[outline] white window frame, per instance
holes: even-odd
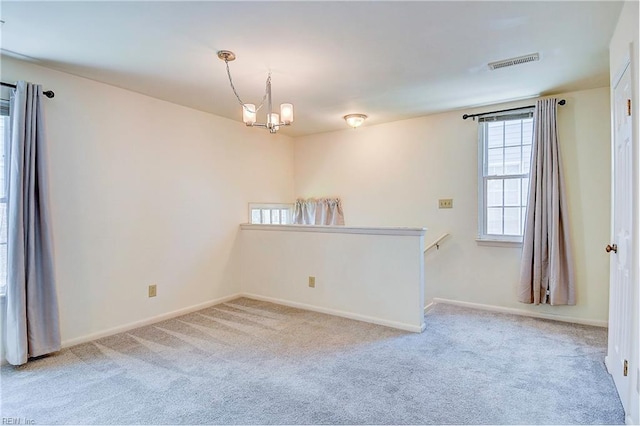
[[[517,247],[522,245],[523,239],[523,235],[513,235],[489,234],[486,232],[487,226],[486,220],[487,202],[487,181],[498,179],[528,178],[531,173],[503,175],[485,175],[486,166],[485,162],[488,154],[488,143],[484,133],[484,127],[479,121],[478,126],[478,235],[476,240],[479,244],[486,245],[503,246],[508,247],[513,246]],[[525,115],[533,116],[534,107],[527,107],[518,110],[487,115],[499,119],[495,121],[508,121],[510,116],[512,120],[525,118]]]
[[[292,224],[292,221],[294,209],[294,203],[249,203],[248,210],[248,223],[253,224],[260,224],[267,225],[274,224],[271,219],[274,211],[278,211],[278,214],[281,215],[282,211],[285,210],[287,211],[289,220],[286,224]],[[261,222],[254,222],[252,218],[252,211],[257,209],[261,211]],[[268,223],[265,223],[264,217],[265,211],[268,211],[270,216]],[[280,219],[280,223],[275,224],[283,224]]]

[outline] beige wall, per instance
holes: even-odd
[[[247,222],[247,203],[251,201],[289,202],[293,196],[293,143],[290,138],[246,128],[243,124],[25,62],[2,56],[2,81],[22,79],[39,83],[56,93],[55,99],[45,99],[46,130],[48,135],[51,201],[55,242],[55,261],[63,343],[75,340],[237,293],[239,289],[232,274],[231,259],[239,223]],[[147,285],[158,284],[158,297],[147,298]]]
[[[424,260],[422,255],[424,248],[424,231],[419,229],[324,227],[288,226],[267,226],[245,225],[240,235],[240,270],[239,277],[243,293],[251,297],[416,332],[420,332],[424,327],[424,307],[422,303],[424,296]],[[315,276],[315,288],[308,287],[308,276]]]
[[[295,142],[295,195],[304,197],[334,195],[343,198],[346,224],[352,226],[408,226],[427,227],[426,245],[446,231],[452,235],[437,251],[430,251],[425,258],[426,302],[438,298],[527,310],[603,324],[607,320],[608,302],[608,258],[603,249],[609,238],[610,151],[609,94],[608,87],[559,95],[568,101],[559,111],[559,134],[567,184],[570,220],[577,270],[577,306],[530,306],[516,302],[516,284],[519,274],[520,248],[480,246],[475,240],[477,233],[477,122],[462,119],[461,114],[532,104],[532,100],[477,109],[451,112],[391,123],[297,138]],[[454,209],[438,210],[437,198],[453,198]]]
[[[515,285],[518,275],[520,248],[478,246],[475,240],[477,232],[477,122],[461,120],[461,113],[475,110],[457,111],[386,124],[292,139],[282,135],[268,135],[232,121],[10,58],[2,57],[2,81],[24,79],[38,82],[56,91],[56,98],[45,102],[51,173],[51,196],[63,340],[69,342],[241,292],[233,267],[234,249],[239,223],[247,221],[247,202],[289,202],[296,196],[338,195],[343,198],[348,226],[427,226],[427,244],[445,231],[453,234],[439,249],[426,254],[426,303],[435,297],[526,310],[599,323],[606,321],[608,294],[608,258],[602,249],[609,240],[610,137],[608,88],[562,94],[569,104],[560,108],[560,136],[565,165],[578,280],[578,304],[574,307],[533,307],[515,302]],[[437,198],[454,198],[454,209],[438,210]],[[146,298],[147,284],[158,284],[158,298]],[[531,104],[526,101],[478,109],[474,111]]]

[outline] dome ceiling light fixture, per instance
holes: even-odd
[[[347,124],[349,126],[355,129],[361,125],[362,125],[365,120],[367,119],[367,115],[363,114],[348,114],[343,117]]]
[[[284,103],[280,105],[280,114],[274,113],[272,111],[271,78],[271,72],[269,72],[266,82],[265,93],[259,106],[243,102],[237,92],[230,73],[229,62],[233,61],[237,58],[233,52],[226,50],[221,50],[217,52],[217,57],[225,62],[227,73],[231,87],[238,101],[242,107],[243,115],[243,121],[247,126],[256,127],[261,127],[269,130],[270,133],[275,133],[279,130],[280,126],[290,126],[293,122],[293,105],[290,103]],[[265,104],[265,100],[267,107],[266,123],[256,123],[256,117],[257,113]]]

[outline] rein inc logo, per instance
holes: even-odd
[[[35,420],[26,418],[14,417],[3,417],[2,420],[2,425],[34,425],[36,424]]]

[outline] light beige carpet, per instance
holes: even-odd
[[[1,416],[31,420],[38,424],[478,424],[605,424],[625,422],[621,405],[604,364],[607,330],[439,305],[426,315],[426,332],[417,334],[243,298],[184,316],[67,349],[53,356],[32,361],[20,368],[4,366],[1,372]]]

